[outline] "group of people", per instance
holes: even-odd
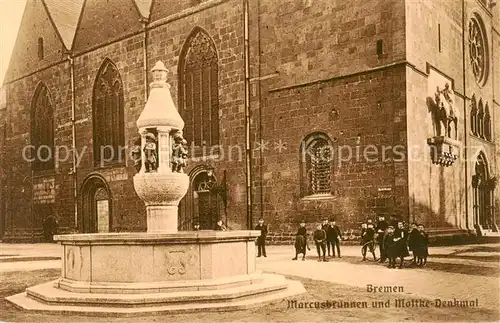
[[[328,261],[326,257],[336,257],[336,252],[339,258],[341,258],[340,245],[342,234],[340,229],[334,220],[330,221],[325,219],[322,224],[318,224],[316,229],[313,234],[313,238],[318,256],[318,261]],[[305,221],[302,221],[297,231],[295,243],[295,257],[291,260],[297,260],[299,254],[302,254],[302,260],[305,260],[306,249],[311,250],[310,249],[307,243],[307,230],[305,226]]]
[[[403,268],[404,258],[410,256],[410,250],[413,256],[412,265],[425,266],[427,262],[429,241],[428,236],[422,224],[412,223],[409,229],[405,228],[405,224],[402,220],[397,220],[395,216],[391,216],[390,222],[386,221],[384,216],[380,216],[375,225],[370,219],[365,223],[362,224],[361,235],[361,239],[363,262],[366,258],[368,250],[372,255],[374,260],[383,263],[389,259],[389,268],[396,268],[396,259],[400,259],[399,268]],[[318,261],[327,262],[327,257],[341,257],[340,244],[342,237],[341,231],[335,220],[330,221],[326,218],[322,223],[318,223],[312,237],[315,244],[318,257]],[[302,260],[305,260],[306,250],[310,250],[307,241],[307,231],[305,221],[301,221],[296,234],[295,245],[295,257],[291,260],[297,260],[299,255],[302,254]],[[257,239],[258,253],[257,257],[267,257],[266,252],[266,239],[268,232],[268,228],[262,217],[254,228],[262,233]],[[378,260],[375,253],[375,247],[378,243],[380,250],[380,257]],[[217,230],[224,230],[221,220]]]
[[[397,220],[395,216],[391,216],[390,222],[386,221],[384,216],[380,216],[375,227],[371,220],[362,224],[361,238],[363,262],[366,260],[366,254],[368,250],[372,253],[374,260],[377,260],[375,253],[375,242],[378,243],[380,250],[380,257],[379,262],[384,263],[388,258],[389,262],[389,268],[396,268],[396,259],[399,258],[400,262],[398,268],[403,268],[404,258],[410,255],[409,250],[413,255],[412,265],[425,266],[427,262],[429,241],[423,225],[421,224],[412,223],[409,229],[405,228],[405,224],[402,220]]]

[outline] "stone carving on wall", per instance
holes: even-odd
[[[178,131],[173,136],[174,142],[172,146],[172,172],[183,173],[186,166],[186,162],[188,154],[187,141],[182,137],[182,132]]]
[[[136,137],[134,141],[134,145],[132,150],[131,152],[131,156],[134,162],[134,166],[136,170],[136,172],[139,172],[142,166],[141,153],[141,139],[140,137]]]
[[[433,119],[433,123],[436,136],[444,136],[456,140],[458,137],[457,131],[458,127],[458,121],[457,110],[454,104],[454,100],[453,98],[454,94],[450,87],[449,83],[446,83],[443,90],[437,87],[434,99],[431,105],[431,112]]]
[[[158,167],[157,144],[156,136],[155,135],[151,133],[147,133],[146,136],[146,143],[144,147],[145,161],[145,172],[156,172]]]
[[[428,139],[427,141],[431,148],[431,157],[434,164],[445,166],[451,166],[458,157],[459,142],[457,141],[458,137],[458,125],[459,113],[454,101],[454,92],[450,86],[450,83],[445,83],[443,90],[438,85],[434,94],[434,98],[427,97],[428,110],[431,114],[434,133],[434,137]]]
[[[167,265],[167,271],[169,275],[183,275],[186,273],[186,269],[188,261],[187,257],[184,251],[172,251],[168,253],[167,258],[168,267]]]

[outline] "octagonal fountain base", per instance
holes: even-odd
[[[25,292],[6,299],[23,310],[59,313],[64,312],[91,315],[140,315],[167,312],[179,313],[200,310],[207,311],[238,310],[306,292],[300,282],[290,281],[279,275],[261,273],[255,269],[255,238],[261,233],[257,231],[200,231],[164,234],[160,233],[90,234],[64,235],[54,237],[62,246],[62,266],[61,277],[55,281],[27,288]]]

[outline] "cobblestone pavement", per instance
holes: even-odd
[[[291,261],[294,254],[293,248],[289,246],[284,247],[268,246],[267,258],[257,258],[257,267],[264,271],[307,278],[358,287],[366,289],[368,284],[382,286],[403,286],[405,294],[429,299],[464,300],[473,300],[478,299],[479,306],[492,309],[498,307],[500,289],[498,277],[477,276],[473,273],[467,274],[454,273],[416,268],[394,269],[368,263],[350,263],[338,258],[331,259],[327,262],[317,262],[315,257],[310,257],[304,261]],[[430,257],[429,264],[433,262],[448,263],[467,263],[482,267],[499,267],[498,261],[484,260],[484,257],[498,257],[500,244],[491,244],[487,245],[477,245],[430,248],[430,254],[440,257],[435,259]],[[360,257],[359,247],[347,246],[341,249],[343,257]],[[447,258],[445,257],[458,256],[465,253],[468,257],[476,257],[479,259],[463,259]],[[315,249],[310,251],[309,256],[316,255]],[[486,252],[482,251],[475,253],[474,250],[490,250]]]
[[[478,298],[480,307],[497,308],[499,303],[499,284],[498,277],[483,276],[475,275],[472,271],[470,274],[454,273],[416,268],[397,269],[391,270],[383,266],[379,266],[368,263],[354,263],[341,259],[336,258],[326,263],[315,261],[315,258],[310,258],[305,261],[291,261],[294,251],[292,246],[267,246],[267,258],[257,258],[257,268],[267,272],[272,272],[364,288],[369,284],[383,286],[403,286],[405,294],[410,294],[414,296],[433,299],[437,298],[446,299],[473,300]],[[60,260],[44,260],[34,261],[33,259],[39,258],[60,256],[60,246],[56,244],[0,244],[0,260],[15,257],[32,257],[31,261],[0,262],[0,272],[54,268],[60,268]],[[488,244],[486,245],[476,245],[441,247],[431,247],[429,263],[464,264],[492,268],[499,268],[500,244]],[[343,246],[341,250],[344,257],[360,257],[360,246]],[[315,250],[311,250],[309,256],[315,255]]]

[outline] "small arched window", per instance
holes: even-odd
[[[333,165],[333,147],[330,139],[325,133],[314,133],[309,135],[302,141],[300,150],[301,170],[301,192],[303,197],[307,196],[322,195],[330,195],[332,190],[331,185]]]
[[[38,54],[38,59],[41,60],[44,58],[44,47],[43,38],[39,37],[41,38],[38,38],[38,46],[37,50]]]
[[[484,138],[484,111],[483,102],[481,98],[479,101],[478,107],[477,124],[477,135],[482,138]]]
[[[192,31],[185,44],[182,50],[179,61],[179,107],[180,113],[186,124],[183,132],[186,139],[189,143],[198,146],[205,144],[211,146],[219,144],[219,108],[218,85],[218,57],[215,45],[207,33],[202,29],[197,27]]]
[[[100,164],[102,167],[108,163],[124,162],[123,150],[125,140],[124,137],[124,97],[122,81],[118,70],[114,64],[107,58],[101,66],[98,72],[93,91],[93,137],[94,159],[95,165]]]
[[[31,117],[31,143],[33,147],[34,156],[31,157],[34,158],[32,166],[34,171],[41,171],[54,169],[54,128],[53,107],[51,98],[47,88],[42,82],[37,88],[32,102]]]
[[[471,107],[470,122],[471,132],[475,135],[477,135],[477,115],[478,111],[477,106],[477,102],[474,94],[471,99]]]
[[[491,118],[488,104],[487,102],[485,106],[484,126],[484,135],[485,139],[491,141],[492,139],[491,119]]]

